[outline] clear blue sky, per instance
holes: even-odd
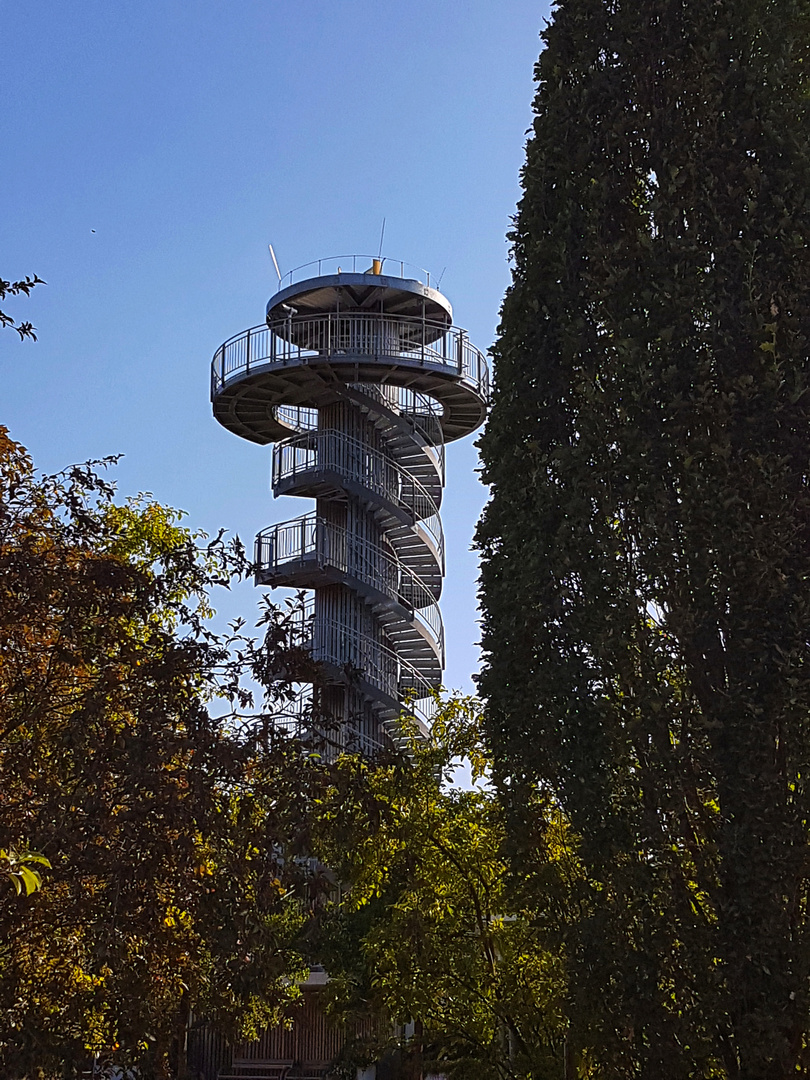
[[[266,244],[274,244],[283,271],[323,255],[376,252],[382,219],[387,218],[384,254],[428,268],[454,304],[456,320],[483,350],[491,345],[509,275],[505,234],[516,203],[541,28],[549,7],[526,0],[410,0],[89,0],[1,1],[0,276],[11,278],[36,273],[49,285],[5,306],[14,317],[34,321],[40,341],[21,343],[9,329],[0,334],[0,420],[47,471],[90,457],[124,453],[116,478],[123,495],[143,490],[187,512],[189,525],[212,532],[223,526],[250,542],[258,528],[301,511],[291,498],[272,502],[268,486],[270,451],[239,440],[213,421],[207,396],[211,353],[227,336],[263,320],[264,305],[276,283]],[[467,688],[477,662],[476,561],[469,542],[486,494],[475,476],[476,452],[470,439],[450,449],[444,516],[449,573],[442,603],[448,635],[447,686]],[[256,598],[248,585],[218,604],[222,612],[252,617]]]

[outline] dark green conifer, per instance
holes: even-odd
[[[534,120],[512,240],[515,266],[497,343],[494,406],[481,446],[491,498],[480,525],[485,664],[481,682],[498,776],[513,816],[516,865],[531,889],[542,877],[542,824],[531,817],[540,791],[562,806],[580,840],[585,876],[558,927],[569,959],[571,1040],[608,1077],[758,1079],[810,1076],[810,935],[808,922],[810,771],[810,540],[808,340],[810,329],[810,125],[808,121],[810,6],[793,0],[561,0],[543,37]]]

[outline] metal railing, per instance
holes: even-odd
[[[348,665],[358,670],[368,682],[389,698],[412,697],[410,709],[429,723],[435,712],[435,703],[432,696],[436,686],[422,675],[412,663],[400,657],[396,651],[365,634],[331,619],[315,618],[313,625],[313,638],[312,655],[315,660],[341,667]],[[409,707],[403,706],[403,711],[409,711]]]
[[[431,445],[442,443],[441,422],[443,410],[439,404],[427,396],[409,388],[381,384],[347,383],[349,388],[388,407],[394,412],[406,417],[419,427]],[[279,420],[298,431],[315,430],[318,426],[318,408],[306,406],[281,404],[274,407],[274,413]]]
[[[384,752],[386,748],[382,742],[361,729],[357,724],[349,721],[335,731],[329,718],[319,715],[313,696],[314,687],[310,684],[302,687],[296,695],[277,709],[273,716],[273,728],[290,737],[307,740],[322,741],[334,750],[343,750],[372,757]]]
[[[407,419],[433,452],[443,480],[445,473],[445,447],[441,421],[443,410],[439,404],[425,395],[409,388],[378,384],[348,383],[349,388],[374,402],[384,405],[393,412]],[[276,419],[295,433],[317,431],[319,423],[319,409],[307,406],[282,404],[272,407]]]
[[[431,544],[435,550],[436,559],[443,575],[445,571],[444,552],[444,542],[443,525],[440,515],[436,513],[430,517],[417,521],[414,532],[418,537],[421,531],[425,536],[419,538],[425,543]]]
[[[433,683],[424,677],[414,664],[400,657],[396,651],[365,634],[331,619],[315,616],[311,597],[304,607],[292,612],[295,644],[309,651],[315,660],[342,669],[348,664],[362,674],[368,682],[388,698],[406,697],[410,701],[402,706],[403,713],[412,713],[429,728],[437,710]],[[279,726],[284,726],[285,714],[291,713],[291,722],[295,720],[296,707],[294,701],[279,713]]]
[[[429,532],[439,551],[443,551],[443,540],[438,513],[439,507],[424,485],[401,466],[360,440],[352,438],[340,432],[327,429],[295,436],[274,445],[272,461],[272,483],[274,491],[284,482],[323,472],[333,472],[343,480],[357,483],[365,489],[408,513]]]
[[[311,560],[319,566],[330,566],[365,583],[409,610],[430,634],[444,655],[444,629],[440,611],[434,593],[416,573],[378,545],[350,533],[343,527],[324,520],[314,512],[268,527],[257,535],[255,545],[255,561],[260,572],[279,572],[289,563]]]
[[[469,340],[464,330],[416,318],[368,312],[332,312],[310,317],[294,316],[270,327],[263,325],[248,329],[225,341],[213,355],[211,393],[213,400],[233,378],[246,376],[254,369],[300,364],[312,359],[327,360],[333,357],[357,357],[380,362],[405,361],[429,368],[450,369],[464,381],[486,402],[489,395],[489,372],[485,357]]]
[[[445,467],[445,441],[441,422],[444,411],[441,405],[427,395],[406,387],[400,387],[388,384],[349,383],[349,387],[383,406],[394,414],[407,420],[415,432],[434,453],[441,470],[442,483],[444,483]]]
[[[278,421],[297,433],[317,430],[318,424],[318,409],[306,406],[292,405],[282,405],[274,406],[273,413]]]
[[[294,268],[280,278],[278,287],[279,291],[307,278],[343,273],[372,273],[374,265],[378,260],[381,265],[381,274],[391,277],[398,277],[409,280],[416,280],[430,287],[430,272],[411,263],[386,257],[382,258],[372,255],[353,254],[335,256],[311,261]],[[409,274],[406,279],[406,268]]]

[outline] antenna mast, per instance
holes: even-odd
[[[276,257],[272,243],[269,243],[268,246],[269,252],[275,268],[279,282],[280,284],[282,277]]]

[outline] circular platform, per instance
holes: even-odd
[[[347,383],[386,384],[409,388],[433,398],[442,407],[441,424],[445,441],[452,441],[473,432],[485,419],[489,392],[489,370],[483,354],[469,342],[464,331],[450,325],[430,341],[414,341],[414,333],[422,324],[422,320],[388,313],[340,311],[287,317],[284,337],[268,326],[253,327],[226,341],[215,353],[212,365],[211,398],[216,419],[235,434],[261,445],[289,437],[295,431],[276,410],[281,406],[323,407],[339,400]]]

